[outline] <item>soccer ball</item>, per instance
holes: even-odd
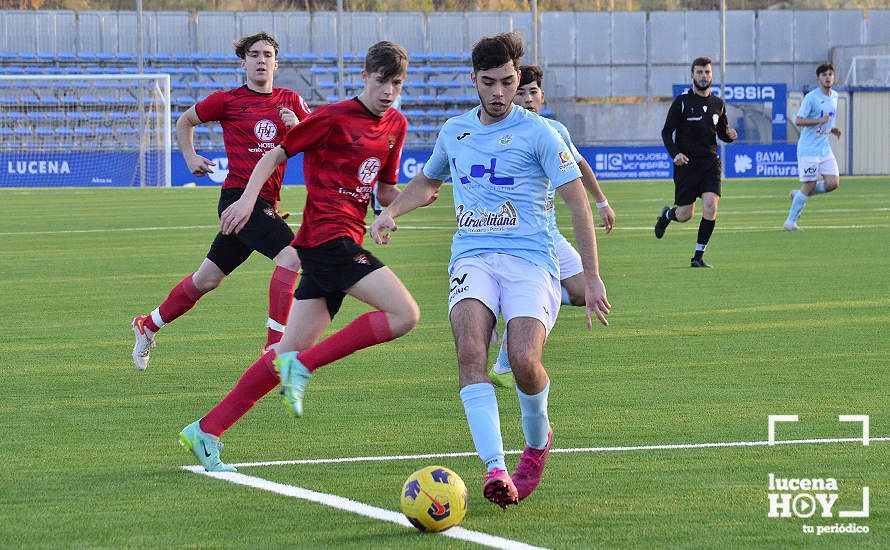
[[[428,466],[415,472],[406,480],[401,493],[401,510],[409,521],[420,531],[440,532],[460,523],[466,514],[468,497],[466,487],[463,481],[453,470],[440,466]]]

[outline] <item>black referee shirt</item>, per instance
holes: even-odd
[[[672,158],[681,152],[691,159],[717,156],[717,148],[716,137],[727,143],[734,141],[727,136],[728,121],[723,100],[712,94],[705,97],[695,94],[691,89],[675,98],[668,112],[662,132],[662,137],[664,144]]]

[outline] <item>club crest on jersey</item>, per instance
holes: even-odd
[[[562,172],[567,172],[575,163],[573,158],[568,150],[563,150],[558,153],[558,158],[560,163],[559,170]]]
[[[256,138],[262,141],[268,142],[274,140],[277,135],[278,129],[274,122],[267,119],[262,119],[255,124],[254,131]]]
[[[506,134],[501,136],[499,140],[499,144],[503,147],[507,146],[512,142],[513,138],[512,134]]]
[[[713,124],[716,126],[718,122],[719,118],[719,115],[717,114],[713,114],[712,116]]]
[[[393,134],[391,134],[387,136],[388,144],[389,149],[393,149],[396,142],[396,136]]]
[[[264,214],[265,214],[271,218],[275,219],[275,212],[274,208],[270,207],[268,207],[263,210]]]
[[[377,175],[381,166],[381,161],[375,157],[369,157],[362,162],[358,170],[358,179],[365,184],[371,184],[376,181]]]

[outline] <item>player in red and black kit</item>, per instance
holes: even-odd
[[[256,401],[280,384],[289,412],[301,417],[303,393],[313,370],[367,347],[394,339],[409,332],[419,320],[418,306],[399,278],[361,245],[365,232],[365,219],[373,187],[379,181],[378,200],[386,206],[399,194],[396,184],[407,123],[405,117],[391,106],[399,95],[407,70],[408,56],[403,47],[384,40],[369,48],[362,74],[364,89],[358,97],[319,108],[289,133],[282,144],[268,153],[256,166],[243,196],[221,214],[221,233],[237,233],[247,222],[263,180],[290,157],[304,151],[304,169],[308,194],[301,226],[293,243],[299,253],[303,271],[285,332],[279,344],[250,366],[227,396],[201,419],[187,426],[180,434],[180,441],[191,450],[208,471],[234,471],[233,467],[219,460],[219,436],[236,422]],[[376,308],[360,316],[345,327],[317,344],[348,294]]]
[[[265,153],[282,143],[287,130],[311,114],[302,97],[291,90],[273,87],[273,76],[277,66],[278,45],[274,38],[264,32],[235,40],[234,45],[248,82],[239,88],[216,92],[188,109],[177,121],[176,130],[180,148],[191,172],[200,177],[213,172],[214,163],[195,152],[193,139],[195,127],[208,121],[219,121],[223,130],[223,139],[228,159],[228,173],[222,186],[218,207],[218,215],[241,197],[255,166]],[[259,196],[238,232],[217,234],[201,266],[175,286],[161,305],[148,314],[137,316],[132,323],[136,341],[133,351],[133,360],[138,370],[144,370],[148,364],[150,351],[155,345],[155,333],[162,327],[190,310],[203,295],[215,288],[256,250],[274,261],[276,265],[269,286],[269,312],[266,348],[279,341],[292,304],[292,295],[300,265],[296,250],[290,245],[294,233],[277,212],[282,178],[286,166],[282,162],[261,184]]]

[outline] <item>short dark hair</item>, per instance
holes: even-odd
[[[233,45],[235,49],[235,54],[242,59],[246,59],[246,56],[251,46],[257,42],[264,41],[273,47],[277,58],[279,51],[279,45],[275,38],[265,32],[260,32],[253,35],[246,36],[233,41]]]
[[[694,73],[694,67],[699,66],[703,67],[707,65],[712,65],[713,63],[712,58],[706,56],[700,57],[693,60],[690,71]]]
[[[401,45],[388,41],[380,41],[370,47],[366,55],[364,69],[369,74],[377,72],[385,79],[389,79],[395,76],[406,74],[409,59],[407,50]]]
[[[524,55],[524,48],[521,38],[514,32],[482,37],[473,47],[472,56],[473,72],[482,71],[498,67],[512,61],[515,69],[519,70],[519,59]]]
[[[828,71],[836,72],[834,67],[831,62],[827,62],[821,64],[817,67],[816,72],[817,77],[824,73]]]
[[[542,69],[537,65],[523,65],[519,67],[520,73],[520,77],[519,86],[521,87],[529,84],[533,82],[540,88],[542,84],[543,74]]]

